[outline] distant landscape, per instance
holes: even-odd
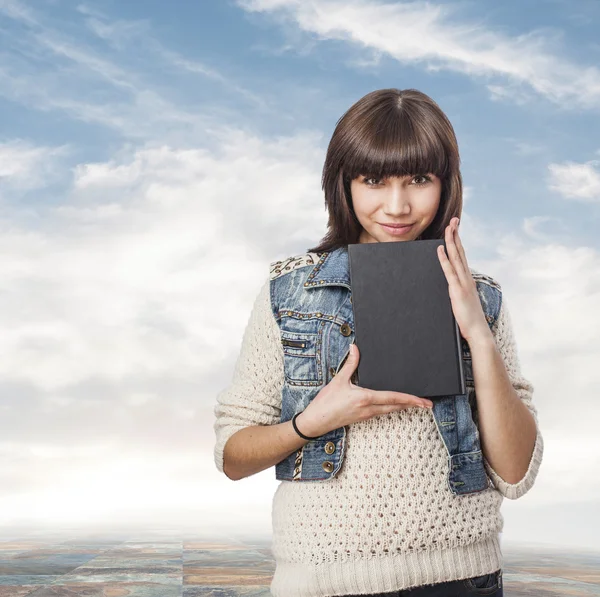
[[[206,537],[199,533],[164,530],[146,531],[31,531],[2,529],[0,533],[0,597],[195,597],[270,597],[269,587],[275,568],[269,537]],[[505,561],[503,579],[505,597],[600,597],[600,552],[537,546],[502,545]]]

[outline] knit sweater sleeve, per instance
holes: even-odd
[[[533,485],[541,464],[543,453],[543,440],[538,422],[537,409],[532,400],[534,387],[521,373],[520,363],[510,315],[505,296],[503,294],[500,313],[493,329],[495,341],[503,359],[512,384],[518,395],[532,414],[536,423],[536,438],[531,458],[525,476],[517,483],[512,484],[505,481],[491,466],[484,455],[483,461],[489,475],[496,489],[505,497],[509,499],[517,499],[524,495]]]
[[[243,428],[251,426],[276,424],[280,422],[281,408],[281,395],[284,377],[283,370],[283,349],[280,338],[280,331],[271,308],[269,278],[261,288],[255,300],[242,338],[241,347],[234,369],[231,383],[217,394],[214,410],[215,417],[214,428],[216,439],[214,447],[214,458],[217,469],[223,473],[223,457],[225,445],[232,435]]]

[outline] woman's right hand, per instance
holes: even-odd
[[[391,391],[379,391],[361,387],[354,384],[351,379],[359,363],[359,349],[355,344],[351,344],[349,356],[343,366],[335,376],[315,397],[308,406],[295,420],[299,430],[305,435],[312,437],[320,436],[330,431],[355,422],[363,421],[375,416],[412,407],[423,407],[430,408],[434,406],[430,400],[406,393]]]

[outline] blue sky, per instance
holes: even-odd
[[[137,511],[136,520],[221,528],[239,523],[230,513],[237,500],[250,500],[258,529],[270,524],[270,498],[276,486],[273,469],[234,485],[214,470],[212,413],[216,392],[229,381],[250,308],[271,261],[302,252],[322,238],[327,223],[319,181],[326,149],[337,120],[358,98],[380,87],[416,88],[430,95],[451,118],[459,143],[465,192],[461,234],[470,264],[500,281],[512,313],[524,373],[533,383],[545,444],[544,462],[534,490],[516,503],[504,502],[506,540],[529,540],[532,526],[540,542],[597,547],[600,516],[600,455],[598,435],[600,247],[597,234],[600,209],[600,4],[593,0],[539,0],[535,2],[412,2],[278,0],[81,2],[0,0],[0,348],[1,442],[0,503],[3,523],[118,523]],[[557,532],[547,517],[579,512]]]

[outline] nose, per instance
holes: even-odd
[[[384,212],[392,216],[396,216],[408,213],[410,213],[410,204],[409,191],[404,185],[402,179],[396,178],[390,181],[389,191],[385,199]]]

